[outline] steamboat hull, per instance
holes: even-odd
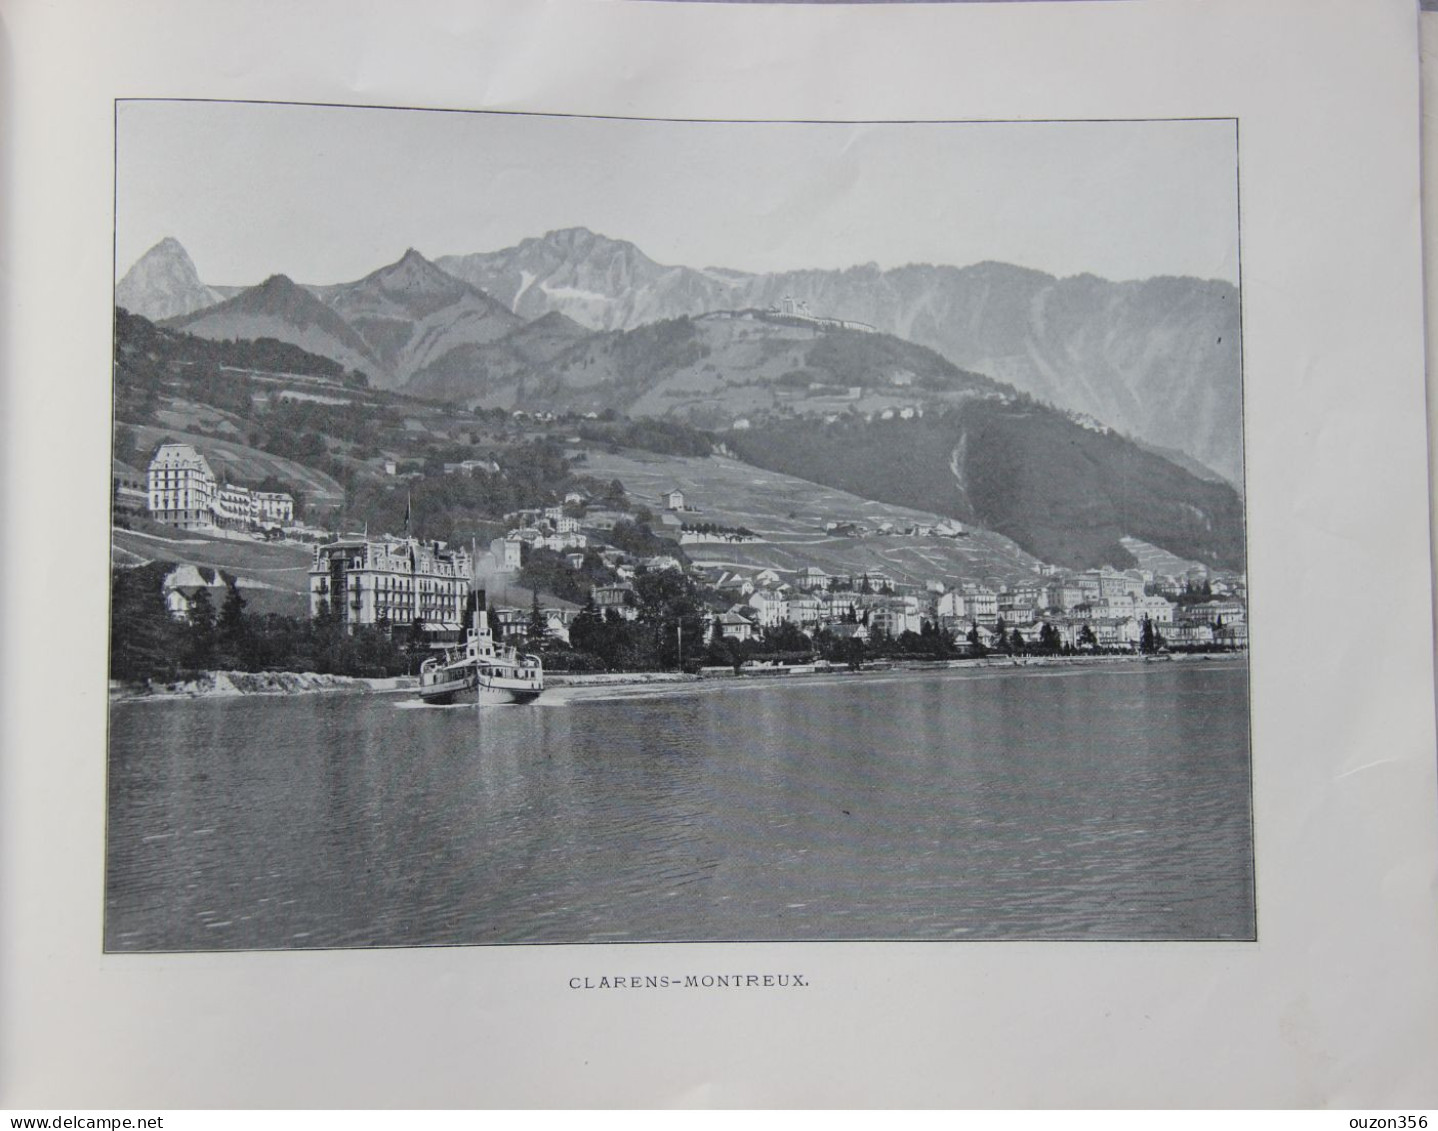
[[[483,681],[477,686],[476,699],[479,706],[492,706],[529,703],[535,701],[541,693],[541,689],[486,685]]]
[[[418,693],[419,697],[426,705],[445,706],[467,700],[468,694],[475,686],[475,680],[472,674],[464,677],[441,681],[428,685],[422,685]]]

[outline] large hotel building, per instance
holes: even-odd
[[[149,509],[154,520],[187,529],[215,526],[213,511],[217,487],[216,478],[206,458],[189,444],[165,443],[157,450],[148,467]]]
[[[158,447],[148,467],[148,500],[150,515],[155,521],[191,530],[215,528],[251,529],[267,526],[288,526],[294,522],[294,500],[288,493],[255,491],[241,486],[219,483],[205,456],[191,444],[170,442]]]
[[[374,540],[356,537],[316,547],[309,575],[311,616],[317,616],[326,604],[340,615],[347,627],[383,624],[408,626],[419,620],[427,637],[433,641],[458,640],[473,573],[473,559],[464,548],[447,549],[440,543],[422,542],[414,538]]]

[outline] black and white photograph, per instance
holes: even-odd
[[[108,954],[517,944],[1052,941],[1245,942],[1258,938],[1250,723],[1238,127],[1234,118],[855,122],[692,120],[288,103],[123,99],[115,104],[113,447],[103,948]]]

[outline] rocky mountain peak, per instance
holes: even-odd
[[[374,284],[387,291],[417,291],[450,293],[464,289],[464,284],[450,275],[414,248],[409,248],[400,259],[379,269],[356,284],[361,287]]]
[[[572,262],[589,259],[607,259],[622,257],[647,265],[654,264],[636,245],[627,241],[614,239],[583,227],[572,227],[547,232],[539,242],[560,253],[562,257]]]
[[[177,239],[167,235],[146,252],[126,273],[116,287],[116,304],[131,312],[156,321],[186,315],[217,303],[222,298],[216,291],[202,283],[187,251]]]

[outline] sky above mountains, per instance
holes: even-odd
[[[877,264],[1009,262],[1063,276],[1088,272],[1115,280],[1177,274],[1237,281],[1236,133],[1232,121],[914,124],[684,123],[513,114],[173,101],[128,101],[117,107],[117,274],[167,234],[178,237],[210,284],[253,284],[278,271],[310,284],[355,279],[413,246],[430,256],[499,249],[552,229],[581,225],[636,244],[660,263],[770,271]]]

